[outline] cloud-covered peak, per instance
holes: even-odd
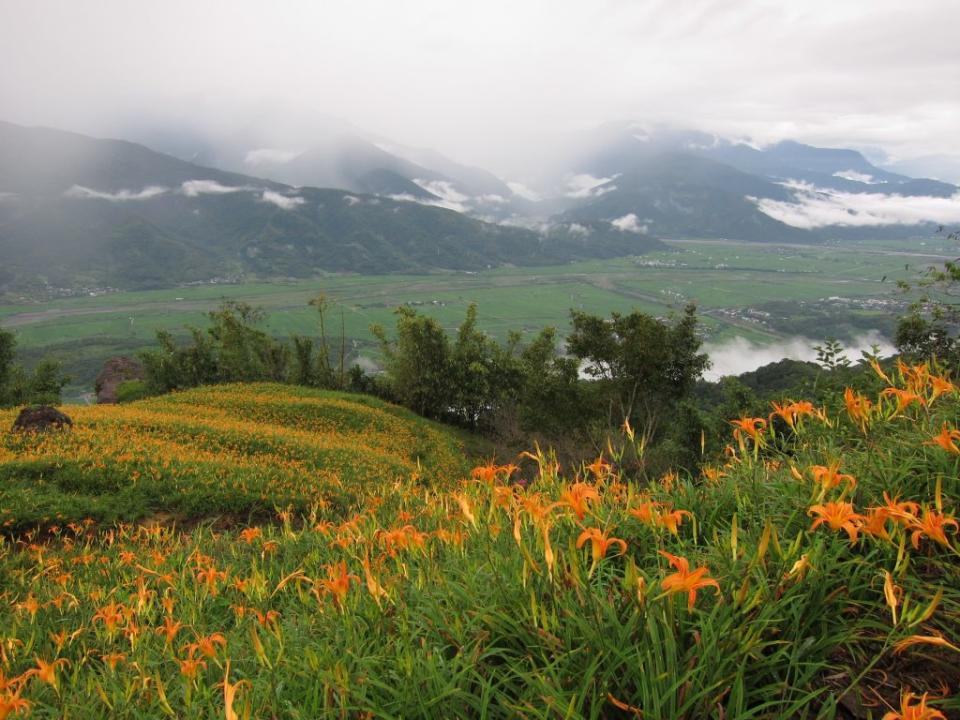
[[[795,201],[782,201],[765,198],[747,197],[765,214],[788,225],[804,229],[815,229],[829,226],[852,227],[960,223],[960,192],[949,197],[915,196],[876,192],[866,193],[854,193],[822,188],[803,182],[791,182],[785,184],[793,190]]]
[[[102,191],[80,185],[74,185],[64,192],[65,197],[80,199],[94,199],[115,202],[141,201],[150,199],[167,193],[170,189],[160,186],[148,186],[140,190],[123,189],[116,192]]]
[[[274,191],[264,190],[260,198],[260,201],[272,204],[284,210],[291,210],[305,203],[304,197],[296,196],[288,196]]]

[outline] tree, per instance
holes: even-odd
[[[511,333],[505,346],[500,344],[477,327],[477,306],[471,303],[468,307],[466,316],[458,331],[451,353],[452,393],[450,400],[451,410],[461,424],[474,428],[490,429],[501,406],[508,402],[515,403],[520,384],[521,366],[515,352],[520,338],[516,333]]]
[[[0,329],[0,407],[34,404],[44,404],[55,405],[61,402],[62,391],[70,379],[62,373],[61,364],[51,359],[43,359],[29,372],[15,362],[16,339],[14,335],[8,331]]]
[[[213,324],[208,332],[216,348],[217,373],[220,380],[228,382],[266,380],[283,380],[286,370],[285,350],[271,337],[255,326],[263,321],[265,316],[262,310],[241,302],[228,300],[223,302],[220,309],[209,314]]]
[[[319,320],[319,334],[316,359],[313,358],[314,341],[308,338],[294,337],[294,347],[295,361],[294,372],[295,382],[327,388],[344,388],[347,383],[345,363],[346,355],[345,321],[342,306],[341,309],[341,331],[339,345],[339,363],[336,369],[331,361],[331,350],[326,331],[327,317],[332,304],[324,293],[320,293],[309,301],[309,305],[317,309]]]
[[[401,307],[396,310],[396,338],[390,341],[381,325],[372,325],[371,331],[379,342],[385,365],[388,393],[399,402],[426,417],[439,418],[448,414],[453,393],[451,348],[446,332],[435,319],[421,315],[409,307]]]
[[[689,304],[680,318],[667,322],[638,311],[625,315],[614,313],[607,319],[571,310],[573,330],[568,339],[569,352],[584,364],[584,372],[598,381],[597,392],[606,409],[608,430],[628,419],[650,439],[656,434],[659,421],[667,410],[688,394],[709,364],[707,356],[700,352],[701,341],[696,332],[697,326],[695,307]]]
[[[219,309],[208,314],[212,324],[206,331],[196,328],[189,328],[192,343],[179,347],[169,331],[158,331],[157,338],[160,349],[140,354],[145,370],[145,382],[150,393],[159,393],[218,382],[246,382],[264,380],[282,381],[286,379],[290,366],[289,349],[255,326],[265,318],[262,311],[243,302],[225,301]]]
[[[563,356],[559,351],[556,329],[549,327],[543,329],[532,342],[520,352],[520,368],[522,383],[519,393],[519,411],[521,427],[529,432],[540,433],[549,437],[569,436],[582,429],[589,415],[584,410],[584,394],[578,375],[579,361],[575,358]]]
[[[895,335],[895,344],[902,354],[917,359],[936,357],[952,365],[960,362],[960,274],[960,258],[944,262],[942,267],[933,266],[926,269],[914,283],[900,282],[900,287],[903,291],[920,290],[920,295],[911,305],[907,314],[900,318]],[[960,242],[960,229],[945,233],[945,239],[954,244]]]

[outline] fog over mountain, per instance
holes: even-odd
[[[881,148],[893,168],[921,157],[928,169],[939,163],[938,172],[906,171],[956,181],[960,111],[960,58],[954,41],[960,6],[952,0],[864,0],[787,3],[770,0],[694,0],[496,1],[468,5],[431,0],[394,3],[366,0],[323,2],[239,0],[229,2],[110,0],[82,4],[69,0],[6,0],[0,7],[0,106],[7,121],[69,129],[94,135],[138,139],[138,129],[191,124],[214,136],[229,136],[248,128],[279,127],[274,118],[334,117],[409,147],[434,149],[468,166],[482,167],[516,181],[568,147],[571,134],[617,119],[663,122],[763,144],[789,139],[819,146]],[[305,148],[281,142],[263,147],[294,152]]]

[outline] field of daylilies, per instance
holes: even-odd
[[[303,515],[327,503],[340,515],[356,508],[358,491],[370,483],[409,481],[414,476],[427,483],[465,474],[470,469],[460,442],[446,428],[369,397],[264,384],[211,386],[123,406],[70,407],[75,426],[72,432],[35,437],[4,433],[0,437],[0,527],[9,533],[94,520],[98,522],[207,517],[217,514],[239,521],[273,518],[280,509]],[[8,429],[14,421],[16,411],[0,411],[0,428]]]
[[[549,451],[534,449],[506,464],[480,463],[471,472],[455,435],[370,399],[262,385],[207,388],[121,407],[77,410],[73,431],[43,436],[4,436],[0,448],[0,512],[6,531],[0,550],[0,718],[406,718],[417,717],[634,718],[947,718],[960,716],[960,542],[957,525],[960,394],[936,368],[902,365],[887,373],[877,365],[872,386],[843,392],[824,407],[785,399],[766,417],[734,419],[726,452],[694,476],[672,473],[651,479],[624,469],[642,466],[644,449],[630,425],[592,464],[561,468]]]

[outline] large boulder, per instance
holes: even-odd
[[[19,432],[43,432],[51,430],[61,430],[71,428],[73,424],[71,419],[65,414],[50,406],[38,406],[26,407],[22,409],[14,423],[12,430]]]
[[[95,382],[95,390],[98,404],[114,404],[118,402],[118,391],[122,382],[143,380],[145,376],[143,365],[138,361],[128,357],[117,357],[107,360]]]

